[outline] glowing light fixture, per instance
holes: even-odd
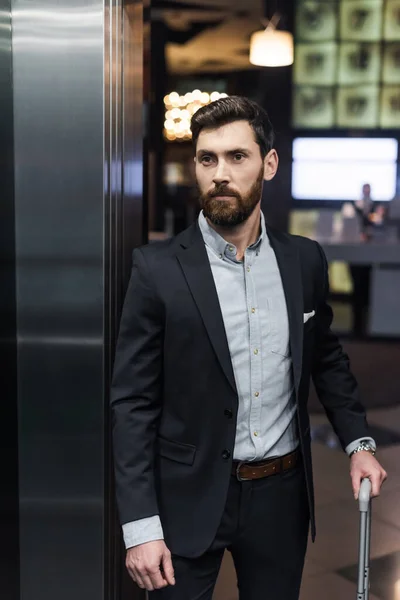
[[[250,55],[249,59],[251,64],[258,66],[275,67],[292,65],[294,58],[294,51],[293,36],[290,32],[276,30],[276,25],[280,18],[279,15],[274,15],[264,31],[257,32],[252,35],[250,45]]]
[[[186,141],[191,139],[190,120],[193,114],[201,107],[221,98],[227,97],[226,93],[213,92],[209,94],[198,89],[181,96],[176,92],[172,92],[164,97],[165,112],[164,133],[164,137],[170,141]]]

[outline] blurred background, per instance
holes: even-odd
[[[134,246],[174,236],[193,222],[199,211],[189,124],[191,115],[201,106],[226,95],[246,95],[266,108],[275,127],[280,166],[276,178],[264,186],[262,208],[271,227],[319,240],[328,258],[335,332],[340,336],[360,385],[381,462],[391,475],[380,498],[374,502],[370,600],[400,600],[400,408],[399,404],[400,326],[400,0],[190,0],[37,0],[0,0],[1,156],[2,165],[0,302],[1,318],[0,339],[3,361],[0,522],[3,539],[0,564],[0,593],[5,599],[118,600],[145,598],[127,579],[114,499],[108,396],[116,334]],[[301,599],[355,598],[358,527],[358,510],[351,493],[347,462],[313,392],[310,398],[316,491],[318,538],[309,551]],[[215,600],[238,599],[232,562],[226,555],[215,592]]]

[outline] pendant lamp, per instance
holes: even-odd
[[[293,35],[289,32],[277,30],[276,26],[281,16],[276,14],[269,22],[265,30],[256,32],[251,36],[250,49],[250,54],[249,59],[251,64],[258,66],[272,67],[287,66],[292,64],[294,59],[294,52]]]

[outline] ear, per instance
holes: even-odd
[[[277,171],[279,163],[279,159],[276,150],[272,149],[267,155],[264,160],[264,180],[268,181],[273,179]]]

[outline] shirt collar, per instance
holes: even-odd
[[[229,243],[210,226],[202,211],[201,211],[198,218],[199,225],[205,244],[211,248],[221,259],[225,254],[231,258],[236,256],[236,247],[232,244]],[[249,247],[252,250],[259,250],[264,240],[268,240],[266,229],[264,214],[261,211],[261,232],[259,237],[256,242]]]

